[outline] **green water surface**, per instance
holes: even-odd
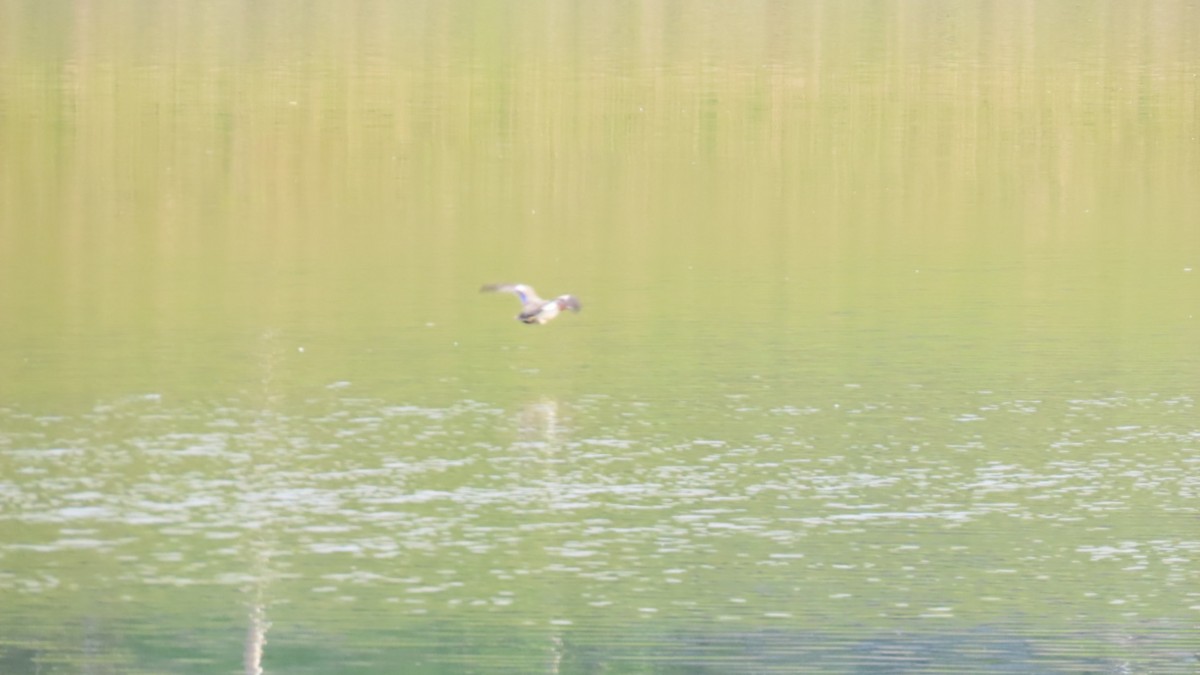
[[[44,2],[0,0],[0,673],[1196,672],[1200,605],[1200,7],[1194,3],[918,2]],[[518,324],[514,298],[477,293],[481,283],[511,281],[580,297],[584,310],[539,327]]]

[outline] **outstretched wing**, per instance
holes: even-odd
[[[545,302],[539,297],[531,286],[524,284],[486,284],[480,288],[480,292],[506,292],[515,294],[523,306],[536,305],[540,305]]]

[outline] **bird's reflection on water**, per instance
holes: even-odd
[[[520,441],[544,444],[548,452],[561,446],[564,429],[560,420],[560,405],[556,399],[542,398],[523,405],[518,413],[517,419],[518,425],[518,437]]]
[[[538,449],[540,453],[529,458],[535,462],[540,455],[540,464],[548,491],[547,498],[548,506],[552,507],[556,497],[559,474],[557,469],[561,453],[568,436],[568,428],[561,419],[559,400],[544,397],[525,403],[517,414],[518,442],[526,446]],[[547,672],[553,674],[559,673],[565,650],[562,630],[551,630],[549,637]],[[555,593],[550,596],[559,601],[560,608],[565,606],[560,594]]]

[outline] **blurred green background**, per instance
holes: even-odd
[[[1045,672],[1131,667],[1147,672],[1191,672],[1197,597],[1196,479],[1200,363],[1200,9],[1191,3],[719,2],[1,2],[0,11],[0,599],[0,668],[13,672],[271,672],[365,671],[665,672],[926,670],[987,671],[999,661]],[[516,301],[476,292],[499,280],[580,296],[585,311],[536,328],[515,323]]]

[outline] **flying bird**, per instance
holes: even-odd
[[[538,296],[531,286],[524,284],[488,284],[481,287],[481,292],[505,292],[515,294],[522,304],[522,311],[515,317],[520,321],[529,324],[544,324],[551,320],[564,310],[569,309],[575,312],[580,312],[581,304],[573,295],[565,294],[550,300],[545,300]]]

